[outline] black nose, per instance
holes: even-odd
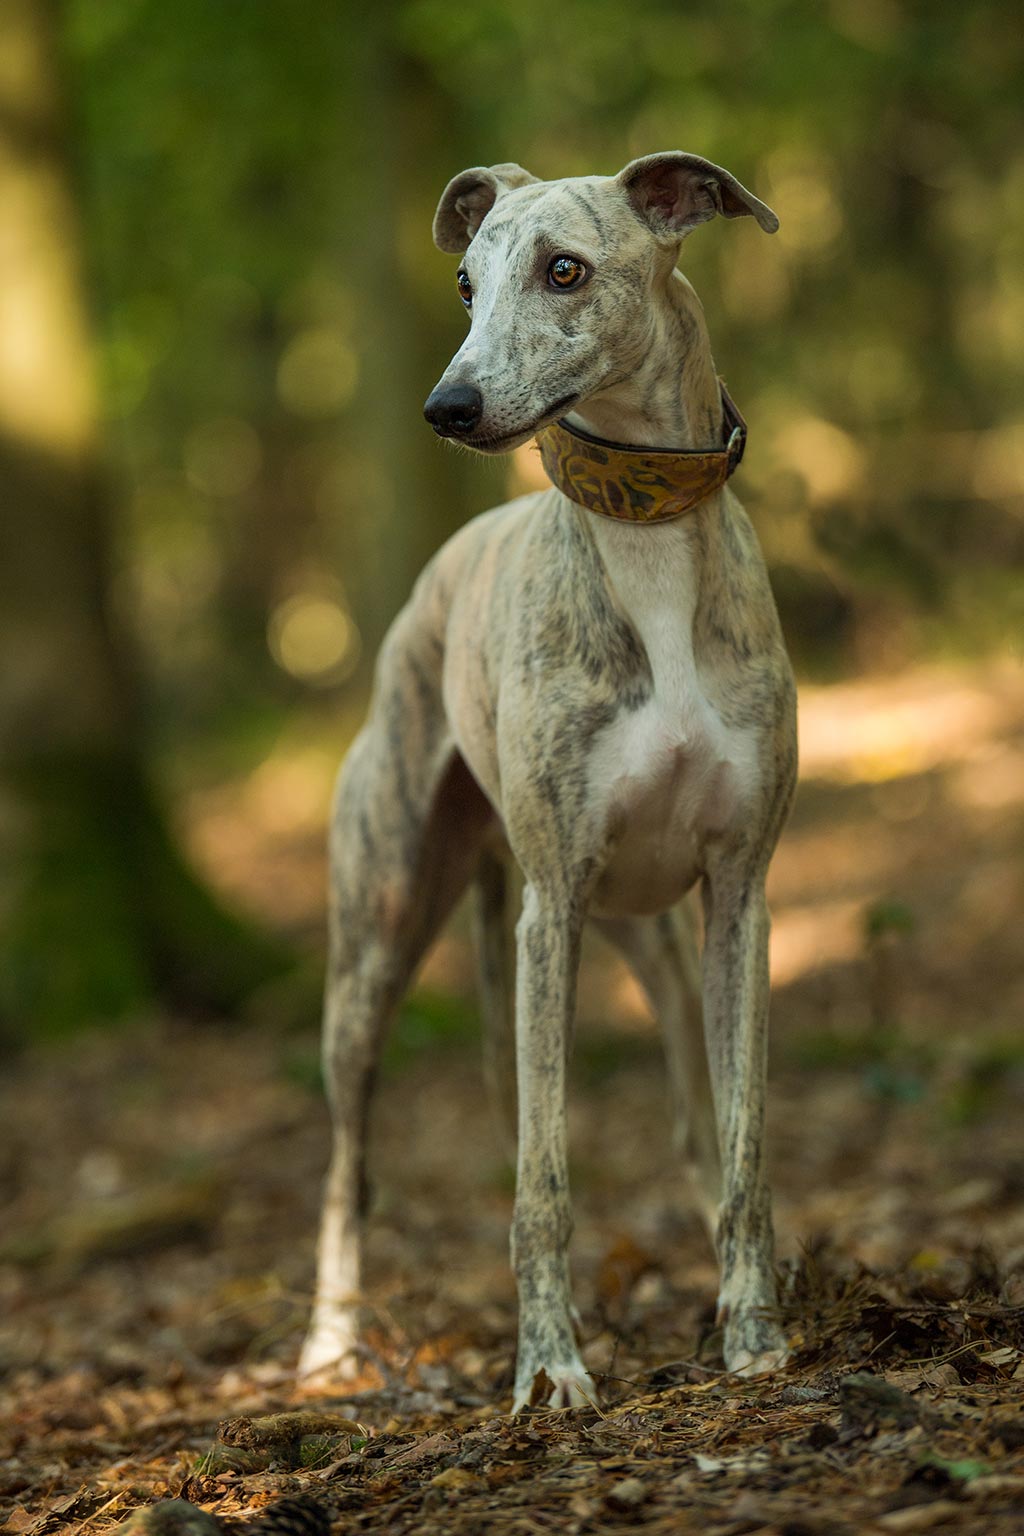
[[[472,432],[480,420],[483,413],[483,398],[479,390],[470,385],[455,384],[436,387],[425,403],[424,415],[437,434],[443,436],[466,436]]]

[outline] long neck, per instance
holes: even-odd
[[[650,318],[650,330],[639,366],[625,378],[583,404],[567,419],[594,435],[619,443],[675,449],[714,448],[721,447],[722,419],[720,395],[703,308],[693,288],[682,274],[673,270],[655,292]]]
[[[640,367],[627,379],[588,401],[568,419],[593,434],[620,443],[678,449],[722,447],[721,398],[702,307],[689,282],[677,272],[668,278],[652,316],[652,336]],[[611,589],[638,632],[649,658],[658,696],[676,698],[694,672],[693,622],[705,572],[706,553],[715,543],[722,494],[718,493],[677,520],[654,526],[618,522],[578,509],[603,562]]]

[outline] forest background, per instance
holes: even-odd
[[[108,1527],[172,1494],[228,1515],[255,1514],[280,1494],[313,1489],[344,1528],[367,1532],[701,1531],[1019,1531],[1024,1479],[1019,1403],[1024,1371],[1024,944],[1024,32],[1009,0],[475,0],[173,0],[0,0],[0,1305],[0,1528],[14,1536]],[[747,1384],[722,1375],[714,1257],[673,1160],[658,1039],[641,988],[607,949],[585,946],[570,1105],[576,1302],[600,1411],[508,1419],[516,1301],[507,1256],[513,1179],[485,1107],[467,922],[459,913],[394,1021],[373,1126],[365,1368],[319,1436],[299,1435],[295,1363],[311,1300],[314,1233],[329,1140],[316,1040],[325,928],[325,831],[333,775],[365,711],[376,648],[425,561],[473,513],[542,482],[534,451],[487,461],[437,443],[420,409],[465,331],[453,260],[433,249],[430,222],[443,185],[464,166],[516,160],[541,177],[615,171],[636,155],[680,147],[724,164],[780,215],[772,239],[747,219],[698,229],[680,261],[704,301],[717,363],[751,428],[737,486],[765,550],[800,688],[801,785],[770,874],[773,990],[769,1122],[782,1319],[794,1351],[787,1375]],[[273,1409],[289,1442],[241,1455],[238,1426]]]
[[[270,941],[240,919],[230,874],[246,837],[188,832],[198,791],[226,785],[307,830],[323,816],[331,776],[363,708],[374,650],[426,558],[475,511],[537,482],[535,453],[489,463],[441,448],[420,418],[421,403],[464,332],[452,266],[430,243],[431,212],[448,177],[467,164],[517,159],[542,177],[608,171],[657,148],[691,148],[729,167],[780,212],[777,239],[746,223],[699,231],[682,260],[706,305],[718,363],[752,427],[741,489],[767,553],[789,643],[803,677],[819,681],[1018,649],[1024,620],[1021,384],[1024,365],[1024,152],[1021,41],[1008,4],[881,0],[737,0],[733,3],[495,0],[460,8],[435,0],[385,0],[361,14],[327,1],[8,0],[0,11],[0,628],[4,655],[0,703],[2,1030],[10,1041],[166,1003],[229,1010],[284,962],[297,912],[255,895]]]

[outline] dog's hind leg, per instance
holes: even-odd
[[[482,837],[493,813],[447,735],[443,714],[425,689],[410,692],[410,677],[395,663],[388,689],[349,755],[339,780],[331,838],[330,932],[323,1043],[324,1076],[334,1129],[332,1158],[326,1184],[319,1242],[316,1303],[299,1368],[302,1375],[351,1372],[357,1347],[367,1120],[376,1064],[386,1025],[424,952],[471,877]]]
[[[721,1198],[722,1176],[716,1120],[704,1034],[700,968],[692,907],[687,903],[656,916],[593,920],[599,931],[621,952],[644,990],[662,1030],[673,1106],[674,1140],[691,1178],[694,1195],[713,1241]]]
[[[495,1127],[509,1161],[514,1164],[516,1143],[515,1036],[515,924],[518,905],[510,854],[488,846],[482,852],[474,883],[474,922],[481,1015],[485,1078]]]

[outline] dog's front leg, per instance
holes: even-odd
[[[574,1015],[581,919],[565,892],[543,891],[531,883],[525,887],[522,913],[517,930],[516,1044],[518,1100],[517,1184],[511,1247],[519,1298],[519,1327],[514,1412],[529,1404],[538,1372],[546,1373],[538,1382],[538,1401],[553,1406],[572,1406],[595,1400],[596,1392],[575,1345],[569,1282],[568,1246],[572,1225],[567,1166],[566,1067]]]
[[[764,890],[764,871],[740,858],[723,859],[711,868],[704,882],[705,925],[704,976],[705,1025],[722,1156],[723,1196],[718,1218],[716,1243],[720,1266],[719,1316],[724,1325],[724,1353],[727,1369],[753,1376],[778,1368],[786,1358],[786,1343],[777,1319],[777,1300],[773,1266],[773,1232],[764,1147],[769,985],[768,966],[769,916]]]

